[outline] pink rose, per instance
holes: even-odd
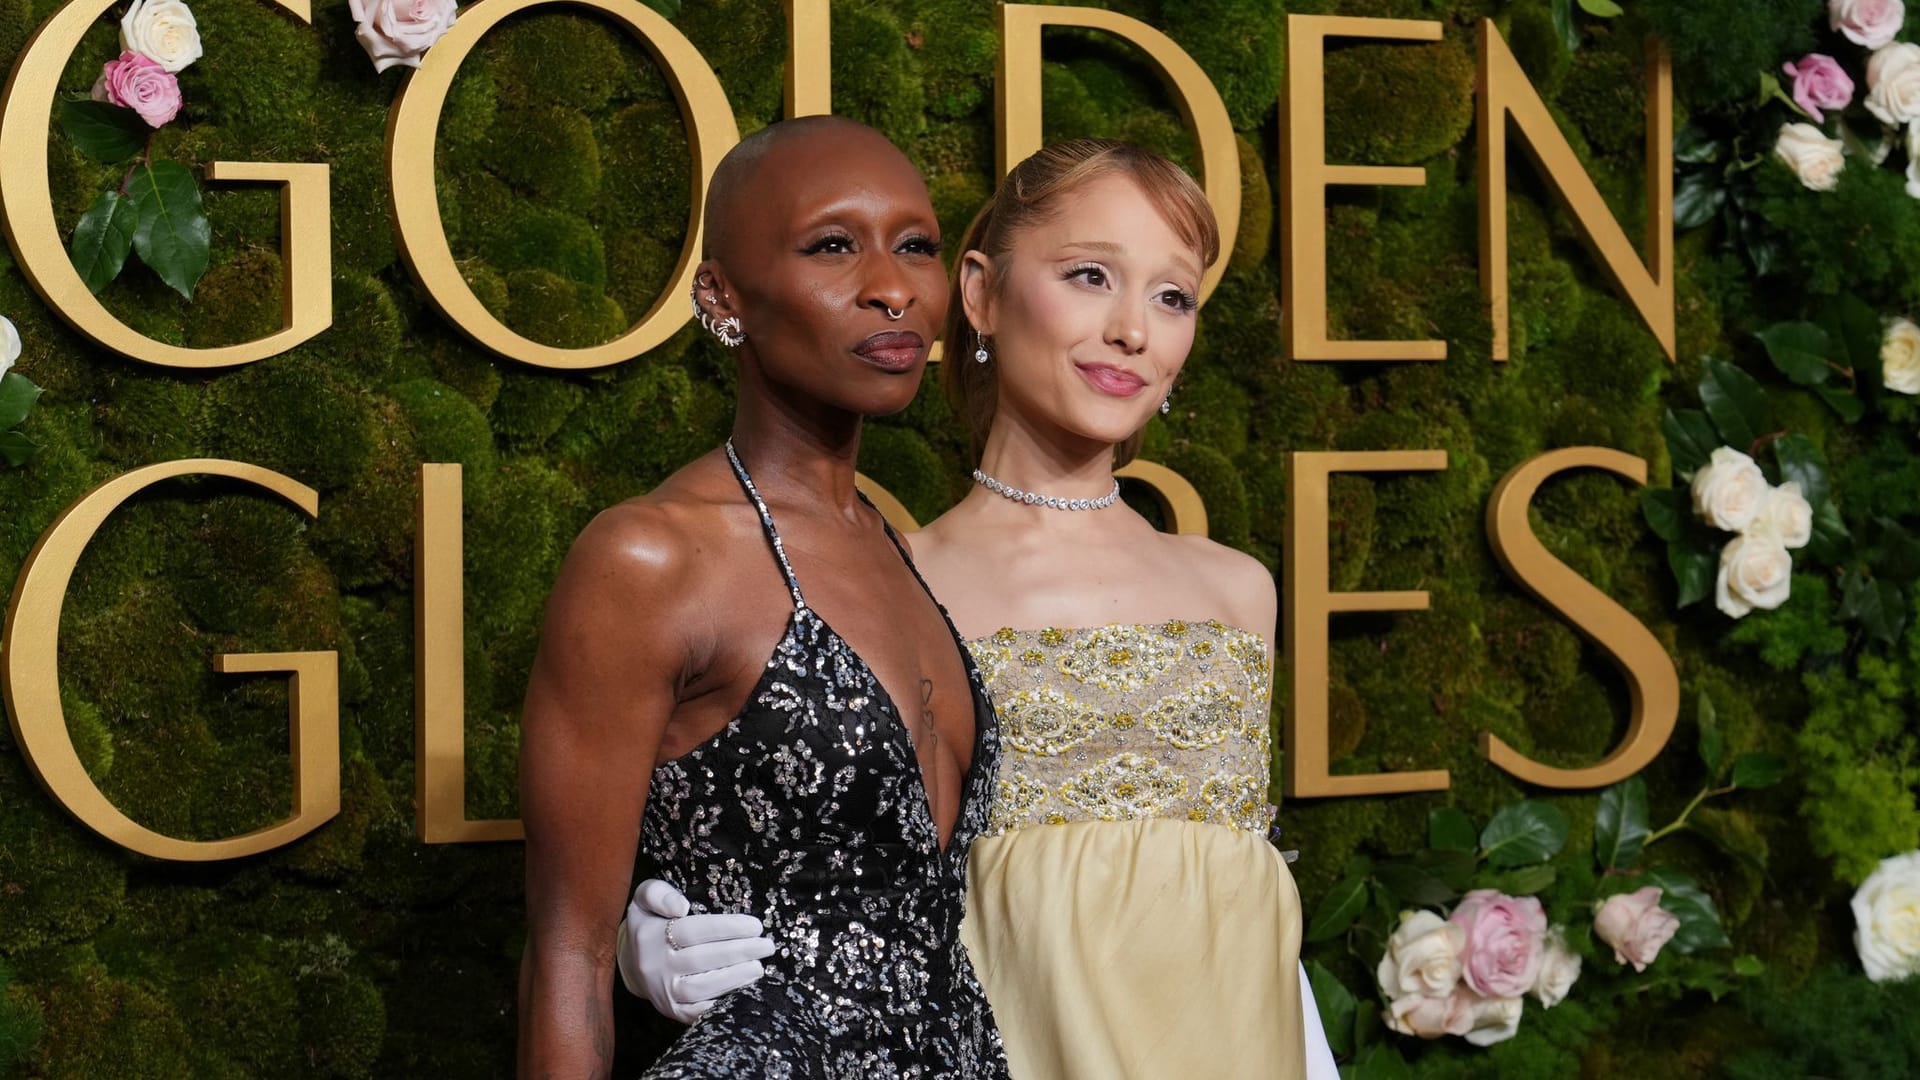
[[[162,127],[176,116],[182,104],[177,78],[157,62],[139,53],[123,50],[118,59],[107,62],[91,92],[92,99],[132,109],[152,128]]]
[[[1870,49],[1877,49],[1891,41],[1903,26],[1905,17],[1903,0],[1828,0],[1830,28],[1841,33],[1852,42]]]
[[[349,0],[350,12],[358,24],[355,36],[373,61],[377,73],[395,65],[418,67],[425,52],[452,27],[456,17],[456,0]]]
[[[1594,930],[1601,940],[1613,948],[1616,962],[1632,964],[1636,971],[1642,971],[1656,959],[1663,946],[1674,936],[1680,925],[1678,917],[1658,906],[1663,890],[1656,886],[1646,886],[1633,893],[1612,896],[1602,904],[1594,918]]]
[[[1467,893],[1450,916],[1450,921],[1464,930],[1463,979],[1476,993],[1488,998],[1518,998],[1534,986],[1542,964],[1547,922],[1539,901],[1532,897],[1513,898],[1488,888]]]
[[[1823,109],[1843,109],[1851,102],[1855,89],[1853,81],[1833,58],[1824,54],[1812,53],[1797,62],[1783,65],[1784,72],[1793,79],[1792,94],[1794,101],[1818,123],[1824,123]]]
[[[1412,995],[1392,1001],[1384,1018],[1387,1025],[1393,1031],[1426,1039],[1435,1039],[1445,1035],[1465,1036],[1474,1029],[1477,1017],[1477,1006],[1481,999],[1463,986],[1459,986],[1450,994],[1444,997]]]

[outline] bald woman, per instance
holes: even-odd
[[[614,947],[638,850],[700,911],[740,912],[760,920],[771,943],[764,977],[720,1000],[646,1075],[667,1080],[745,1076],[822,1080],[1006,1077],[1000,1037],[959,937],[967,852],[986,821],[999,753],[992,711],[967,652],[879,513],[855,491],[855,464],[863,417],[896,413],[912,401],[947,304],[937,222],[921,177],[899,150],[865,126],[824,116],[777,124],[740,143],[718,166],[705,209],[706,243],[692,298],[702,323],[737,356],[739,397],[731,438],[647,494],[602,511],[574,541],[549,599],[525,705],[520,767],[529,926],[520,986],[521,1077],[606,1077],[611,1069]]]

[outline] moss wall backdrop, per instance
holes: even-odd
[[[346,0],[316,0],[310,28],[250,0],[193,0],[207,54],[181,75],[187,109],[155,145],[168,159],[326,162],[331,168],[334,325],[293,352],[221,373],[171,371],[102,354],[65,327],[0,252],[0,306],[27,343],[18,369],[46,389],[25,427],[40,456],[0,474],[0,580],[10,580],[53,517],[96,482],[144,464],[197,455],[257,462],[320,490],[319,519],[223,482],[170,483],[114,513],[79,566],[61,622],[62,700],[83,761],[113,802],[140,823],[181,838],[228,837],[290,812],[284,679],[213,674],[213,653],[337,649],[341,676],[342,813],[309,837],[266,856],[203,866],[161,864],[117,850],[77,826],[37,786],[6,734],[0,775],[0,1074],[42,1077],[501,1077],[511,1070],[521,913],[518,845],[425,846],[413,837],[412,514],[420,462],[465,465],[469,814],[515,817],[517,719],[546,591],[569,541],[598,508],[645,491],[725,435],[734,376],[728,355],[691,326],[649,354],[600,373],[564,374],[497,360],[434,314],[400,265],[388,222],[382,131],[404,68],[376,75],[356,42]],[[1237,127],[1245,196],[1238,241],[1168,418],[1153,423],[1145,454],[1182,472],[1206,498],[1214,537],[1277,564],[1283,541],[1283,462],[1287,450],[1446,449],[1447,472],[1335,480],[1333,588],[1427,589],[1431,611],[1337,621],[1331,696],[1335,771],[1451,769],[1450,793],[1288,805],[1281,816],[1310,912],[1358,854],[1402,855],[1426,844],[1429,811],[1451,803],[1478,821],[1526,794],[1552,801],[1573,824],[1570,850],[1586,862],[1597,797],[1525,791],[1478,755],[1483,729],[1551,765],[1589,764],[1620,738],[1627,690],[1605,658],[1500,573],[1483,534],[1484,503],[1502,473],[1546,448],[1598,444],[1641,456],[1668,482],[1662,411],[1693,402],[1705,355],[1764,367],[1750,332],[1783,301],[1715,226],[1680,234],[1676,365],[1600,273],[1528,164],[1514,164],[1512,362],[1495,365],[1475,268],[1474,22],[1494,17],[1630,237],[1644,233],[1644,40],[1658,30],[1676,58],[1678,122],[1751,110],[1755,75],[1805,51],[1825,22],[1821,0],[1634,0],[1608,21],[1544,0],[1116,0],[1106,5],[1164,29],[1206,69]],[[503,24],[462,67],[440,125],[436,166],[445,224],[466,279],[488,308],[522,335],[568,347],[611,340],[649,307],[669,275],[688,221],[688,152],[675,101],[643,47],[606,23],[555,6]],[[1772,1048],[1872,1037],[1834,1076],[1903,1075],[1920,993],[1872,987],[1853,963],[1842,845],[1815,842],[1801,811],[1811,777],[1797,767],[1784,784],[1709,808],[1718,844],[1690,828],[1661,847],[1716,897],[1733,946],[1611,991],[1598,979],[1494,1049],[1400,1041],[1420,1076],[1798,1075]],[[1821,628],[1803,603],[1740,625],[1677,613],[1674,579],[1631,486],[1598,472],[1553,479],[1536,502],[1535,526],[1550,550],[1652,627],[1677,660],[1687,707],[1671,746],[1645,774],[1656,825],[1702,787],[1693,702],[1706,692],[1729,750],[1787,753],[1819,705],[1854,716],[1757,646]],[[1441,43],[1342,47],[1328,61],[1330,161],[1421,166],[1424,188],[1337,190],[1330,213],[1335,337],[1446,339],[1451,356],[1436,364],[1292,364],[1282,360],[1274,203],[1287,12],[1441,19]],[[833,110],[879,128],[922,167],[950,238],[992,190],[993,8],[984,0],[835,0]],[[273,190],[207,186],[213,264],[190,303],[133,263],[102,296],[116,316],[159,340],[198,346],[243,342],[279,325],[282,238]],[[1789,264],[1818,264],[1886,309],[1919,296],[1920,215],[1885,212],[1899,173],[1865,169],[1818,211],[1782,165],[1753,169]],[[1111,135],[1192,160],[1180,118],[1139,53],[1113,37],[1049,32],[1042,107],[1047,138]],[[724,84],[744,135],[780,116],[786,29],[776,0],[649,0],[697,45]],[[869,427],[860,466],[927,521],[967,489],[963,436],[930,377],[912,408]],[[120,174],[80,155],[51,132],[53,196],[64,229]],[[1333,940],[1307,950],[1370,1009],[1379,943]],[[1911,753],[1913,638],[1867,690]],[[1858,450],[1864,477],[1920,475],[1910,425]],[[56,0],[0,0],[0,61],[11,64]],[[83,93],[119,47],[109,15],[70,62],[64,88]],[[629,1009],[623,1036],[635,1068],[665,1032]],[[1848,435],[1812,404],[1793,413],[1837,456]],[[1751,956],[1737,985],[1694,975]],[[1914,845],[1899,821],[1869,859]],[[1886,497],[1875,512],[1913,522],[1920,506]],[[1912,772],[1896,775],[1891,797],[1912,802]]]

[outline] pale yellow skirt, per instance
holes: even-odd
[[[1297,962],[1302,926],[1298,893],[1285,861],[1263,837],[1215,824],[1156,819],[1032,826],[975,841],[970,855],[967,909],[962,935],[1004,1038],[1013,1080],[1298,1080],[1306,1075]]]

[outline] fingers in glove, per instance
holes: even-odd
[[[765,969],[759,961],[753,960],[710,971],[677,977],[672,981],[670,992],[677,1002],[684,1001],[698,1002],[714,998],[749,985],[763,977]]]
[[[655,878],[642,881],[633,893],[632,902],[648,913],[661,917],[676,918],[686,915],[691,908],[687,897],[667,881]]]
[[[762,921],[755,917],[742,914],[703,914],[683,916],[673,919],[668,928],[668,939],[670,946],[680,950],[721,941],[759,938],[763,933]]]
[[[668,952],[665,958],[666,969],[670,975],[678,977],[716,970],[749,961],[760,960],[770,956],[778,949],[776,943],[768,936],[738,939],[730,939]]]

